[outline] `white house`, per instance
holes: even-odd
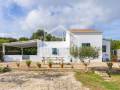
[[[102,60],[110,59],[110,41],[103,38],[102,32],[94,30],[84,29],[71,29],[73,30],[66,31],[66,40],[64,41],[46,41],[36,40],[21,42],[4,43],[3,46],[4,60],[7,61],[22,61],[28,59],[34,61],[41,61],[48,60],[48,58],[52,59],[54,62],[58,62],[61,58],[64,62],[70,62],[71,60],[71,56],[69,50],[71,45],[75,45],[80,46],[84,45],[88,46],[92,46],[96,47],[100,49],[99,53],[99,57],[92,61],[98,62],[102,62]],[[23,49],[27,47],[37,46],[37,55],[5,55],[5,46],[20,47],[23,52]],[[76,60],[74,58],[73,62],[78,62],[79,60],[80,59]]]

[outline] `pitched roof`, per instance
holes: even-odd
[[[96,30],[90,29],[71,29],[70,32],[77,33],[75,32],[86,33],[103,33],[101,32]]]

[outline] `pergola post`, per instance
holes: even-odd
[[[4,56],[5,54],[5,46],[6,45],[2,44],[2,52]]]
[[[23,56],[23,48],[21,46],[21,53]]]

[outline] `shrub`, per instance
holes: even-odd
[[[64,67],[64,63],[62,63],[61,66],[62,69]]]
[[[12,70],[8,67],[0,67],[0,72],[3,73],[11,71]]]
[[[49,64],[49,68],[52,68],[52,61],[50,59],[48,63]]]
[[[0,61],[3,62],[4,61],[3,54],[0,54]]]
[[[32,62],[33,61],[27,60],[26,63],[27,67],[30,67]]]
[[[16,62],[16,66],[19,67],[20,67],[20,62]]]
[[[112,69],[113,63],[112,62],[107,62],[108,69],[107,73],[109,76],[110,78],[111,76]]]
[[[38,62],[36,64],[38,68],[41,68],[41,64],[42,63]]]

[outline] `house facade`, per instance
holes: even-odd
[[[96,62],[100,62],[111,59],[110,58],[110,41],[105,39],[103,39],[103,33],[95,30],[83,29],[71,29],[73,30],[66,31],[66,37],[65,41],[45,41],[37,40],[22,42],[5,43],[3,45],[4,60],[7,61],[23,61],[28,59],[34,61],[46,61],[50,59],[54,61],[55,62],[59,62],[62,58],[63,62],[71,62],[71,58],[73,58],[73,62],[77,62],[81,61],[78,59],[74,59],[70,54],[70,47],[73,45],[75,45],[79,47],[82,46],[90,46],[94,47],[99,48],[99,57],[92,61]],[[5,55],[5,46],[7,46],[20,47],[22,50],[27,47],[35,46],[36,45],[37,47],[37,55]]]

